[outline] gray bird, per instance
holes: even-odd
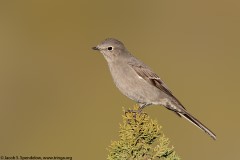
[[[108,38],[92,49],[100,51],[103,55],[107,62],[113,79],[115,84],[120,91],[126,96],[131,99],[135,101],[139,104],[139,109],[141,110],[145,107],[149,105],[161,105],[174,112],[179,116],[183,117],[208,134],[215,140],[216,139],[216,135],[199,121],[190,114],[187,111],[177,98],[175,97],[158,75],[153,72],[149,67],[139,60],[132,55],[125,47],[123,43],[118,40],[112,38]]]

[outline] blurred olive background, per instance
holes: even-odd
[[[178,117],[163,107],[157,106],[149,107],[144,110],[162,125],[164,133],[169,137],[177,153],[184,159],[237,159],[238,155],[240,128],[238,124],[240,120],[239,114],[240,64],[240,5],[238,1],[219,1],[215,0],[191,1],[165,1],[161,0],[145,1],[113,1],[109,0],[97,1],[64,1],[60,0],[42,1],[16,1],[0,1],[0,149],[0,154],[10,156],[14,155],[31,156],[71,156],[75,159],[106,159],[108,153],[106,149],[110,144],[111,140],[118,140],[119,123],[121,123],[122,107],[131,108],[135,103],[122,95],[116,88],[113,83],[105,61],[101,54],[90,49],[108,37],[114,37],[124,42],[128,50],[151,67],[167,84],[172,91],[191,113],[217,134],[217,141],[213,141],[210,137],[185,120]]]

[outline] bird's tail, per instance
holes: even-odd
[[[177,113],[179,114],[183,117],[189,121],[202,130],[212,137],[215,141],[216,139],[216,135],[209,129],[198,120],[188,113],[187,112],[185,113]]]

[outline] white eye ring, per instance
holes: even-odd
[[[109,51],[113,50],[113,47],[109,47],[107,48]]]

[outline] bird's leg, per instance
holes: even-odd
[[[127,112],[132,113],[134,113],[134,117],[135,119],[137,114],[141,114],[143,109],[144,108],[148,105],[144,103],[139,103],[139,107],[138,110],[127,110],[129,111],[125,112],[126,115]]]
[[[139,106],[138,113],[141,113],[143,109],[144,108],[148,105],[145,103],[140,103]]]

